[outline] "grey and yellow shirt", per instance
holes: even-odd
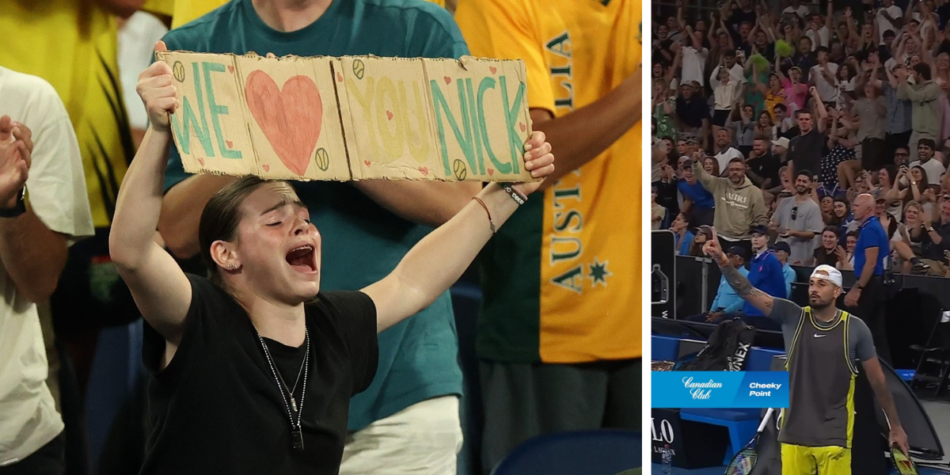
[[[788,356],[786,367],[790,374],[790,404],[784,415],[779,440],[783,443],[811,447],[837,446],[850,448],[853,433],[854,415],[854,388],[859,362],[866,361],[876,356],[870,331],[861,319],[839,310],[831,322],[817,320],[809,307],[803,308],[788,300],[776,299],[769,317],[781,324]]]

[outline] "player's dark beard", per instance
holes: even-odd
[[[813,310],[819,311],[824,309],[833,304],[834,300],[826,302],[821,302],[820,297],[814,296],[810,296],[809,301],[810,305]]]

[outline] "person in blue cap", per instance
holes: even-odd
[[[769,234],[767,226],[758,225],[751,228],[753,257],[751,259],[749,268],[748,279],[754,287],[771,296],[781,298],[787,298],[784,274],[782,264],[773,252],[768,249]],[[761,329],[770,330],[779,330],[778,325],[765,317],[763,313],[747,301],[742,307],[743,318],[747,323]]]

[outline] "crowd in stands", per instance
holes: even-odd
[[[733,0],[707,5],[676,4],[675,9],[660,9],[652,39],[653,63],[653,229],[670,229],[676,234],[678,255],[701,256],[701,243],[712,236],[699,227],[714,224],[726,250],[736,245],[750,253],[755,229],[765,229],[770,244],[784,243],[790,250],[778,253],[788,265],[811,266],[826,263],[846,271],[854,267],[854,248],[861,230],[852,213],[855,197],[868,192],[876,199],[876,213],[891,240],[886,267],[898,272],[950,277],[946,252],[950,247],[950,178],[946,174],[950,149],[950,2],[912,0],[901,7],[888,0],[877,5],[856,1],[803,4],[798,0],[773,6],[748,0]]]

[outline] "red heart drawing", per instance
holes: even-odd
[[[337,74],[337,78],[338,82],[343,82],[343,77],[342,73],[338,72]]]
[[[225,143],[228,149],[233,149],[233,143],[231,141],[227,140],[226,139]]]
[[[313,81],[305,76],[294,76],[288,79],[280,90],[272,78],[262,71],[258,70],[248,75],[245,90],[246,98],[250,111],[282,163],[290,170],[298,175],[304,175],[311,161],[311,156],[320,136],[322,125],[323,104],[319,90]]]
[[[445,75],[444,80],[446,84],[447,85],[451,84],[452,78],[448,76],[446,76]]]
[[[370,166],[372,162],[368,160],[364,160],[364,163],[366,167],[370,167]]]
[[[391,111],[387,110],[386,113],[388,120],[392,120],[393,118],[393,113]]]
[[[524,132],[526,131],[526,125],[525,127],[524,123],[519,122],[519,126],[521,131]]]
[[[493,66],[492,66],[489,68],[492,74],[495,74],[497,72],[497,68]]]
[[[269,172],[270,168],[269,164],[263,164],[262,167],[265,172]]]
[[[488,168],[487,171],[490,176],[492,176],[494,172],[494,169],[490,168]]]
[[[227,68],[230,74],[234,72],[234,68],[233,65],[228,65]]]
[[[417,169],[425,176],[428,176],[429,171],[427,167],[423,166],[421,166]]]
[[[198,156],[197,160],[201,166],[204,166],[205,164],[205,162],[203,158],[199,157]]]

